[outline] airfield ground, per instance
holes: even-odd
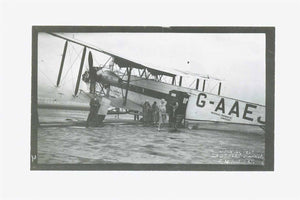
[[[231,130],[229,126],[223,127],[213,126],[210,124],[201,124],[197,130],[183,129],[175,133],[169,132],[167,127],[160,132],[154,127],[145,127],[140,123],[133,120],[133,116],[129,115],[120,115],[119,117],[112,115],[107,117],[103,127],[93,127],[85,128],[83,125],[88,113],[80,111],[56,111],[44,109],[39,109],[39,118],[41,125],[38,129],[38,164],[90,164],[113,163],[147,163],[156,164],[160,163],[181,164],[244,164],[263,165],[265,154],[265,135],[262,129],[255,127],[243,127]]]

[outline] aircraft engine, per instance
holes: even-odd
[[[113,72],[108,70],[107,71],[103,71],[101,70],[97,72],[97,81],[104,84],[115,85],[116,85],[120,84],[122,80],[121,79],[120,77]]]
[[[88,62],[89,66],[89,68],[88,72],[86,72],[82,78],[85,82],[90,82],[90,93],[95,93],[95,88],[96,84],[94,83],[98,82],[105,88],[109,88],[110,85],[117,86],[122,83],[122,79],[112,71],[111,70],[107,70],[102,67],[94,67],[93,64],[93,57],[91,52],[89,52]]]

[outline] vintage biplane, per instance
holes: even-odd
[[[141,114],[143,104],[147,99],[151,104],[155,101],[158,102],[162,99],[166,99],[169,105],[175,101],[179,103],[179,114],[183,123],[190,124],[206,121],[244,124],[264,126],[265,122],[265,106],[228,97],[222,96],[221,93],[223,80],[213,77],[160,66],[154,66],[138,61],[118,55],[114,53],[65,35],[61,33],[56,33],[48,32],[51,36],[59,38],[65,41],[61,62],[57,77],[56,86],[59,89],[61,78],[63,73],[66,54],[69,43],[73,43],[79,45],[83,49],[75,87],[71,95],[67,98],[60,98],[59,92],[49,91],[52,96],[55,96],[53,100],[38,98],[38,108],[68,109],[89,110],[89,100],[95,96],[99,97],[101,103],[100,112],[105,116],[110,108],[122,108],[136,115]],[[110,57],[102,66],[95,66],[92,51],[95,51]],[[217,85],[215,92],[210,92],[206,90],[206,84],[210,81],[214,81]],[[194,83],[193,87],[186,87],[181,84],[184,78],[194,79]],[[79,89],[80,84],[87,84],[89,87],[89,91],[84,91]],[[88,61],[88,70],[84,72],[83,70],[86,57]]]

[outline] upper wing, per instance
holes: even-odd
[[[182,71],[177,69],[165,67],[166,66],[159,66],[151,64],[147,64],[142,61],[138,61],[134,59],[130,59],[123,56],[120,56],[110,51],[107,51],[86,42],[81,41],[77,39],[71,38],[60,33],[53,33],[49,32],[47,33],[54,36],[77,44],[83,46],[110,56],[114,58],[114,62],[120,67],[128,67],[140,69],[147,69],[151,74],[156,75],[163,75],[172,77],[176,76],[191,77],[199,78],[221,80],[217,78],[216,78],[206,75],[198,74],[198,73]]]

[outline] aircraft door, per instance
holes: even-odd
[[[175,90],[171,90],[173,91],[170,91],[167,100],[167,111],[168,113],[172,113],[172,104],[173,106],[176,102],[178,103],[178,107],[176,111],[176,123],[180,126],[184,126],[185,120],[186,111],[189,97],[189,95],[185,92]]]

